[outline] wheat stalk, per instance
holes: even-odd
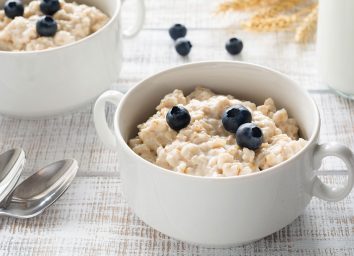
[[[314,0],[230,0],[219,5],[218,12],[254,10],[254,12],[248,20],[241,22],[242,27],[248,30],[260,32],[266,32],[290,30],[295,30],[295,38],[296,42],[306,42],[310,40],[316,29],[318,4],[312,4]]]
[[[268,18],[258,19],[252,19],[248,21],[242,23],[241,25],[248,30],[252,31],[265,32],[272,32],[284,30],[290,27],[297,19],[296,15],[290,15],[288,16],[284,15],[280,15],[280,16]]]
[[[242,10],[246,10],[251,9],[255,7],[264,6],[268,6],[268,5],[276,3],[282,0],[232,0],[227,2],[219,4],[218,12],[237,11]]]
[[[296,30],[295,37],[296,42],[303,43],[305,43],[309,41],[317,27],[318,10],[318,6],[315,6],[309,14],[308,14],[300,25]]]
[[[268,7],[262,9],[254,14],[251,18],[252,19],[265,19],[269,18],[274,17],[283,12],[293,8],[295,6],[304,1],[305,0],[279,0],[279,1],[275,3]]]

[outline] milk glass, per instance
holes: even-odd
[[[354,0],[319,0],[320,3],[319,8],[318,35],[317,40],[317,49],[319,64],[319,70],[321,78],[328,86],[341,95],[349,98],[354,99]]]

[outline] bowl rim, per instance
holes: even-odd
[[[116,0],[117,4],[117,6],[112,16],[109,16],[105,13],[109,18],[108,22],[98,30],[95,32],[83,38],[73,42],[59,46],[51,48],[43,49],[43,50],[21,51],[5,51],[0,49],[0,55],[24,55],[28,56],[29,55],[44,54],[61,50],[73,47],[77,45],[93,39],[95,37],[96,37],[109,27],[116,19],[121,9],[121,2],[120,0]],[[77,3],[77,0],[73,1]],[[96,6],[92,6],[95,7],[98,9]]]
[[[199,61],[201,62],[196,62],[179,65],[165,69],[150,76],[140,81],[131,88],[124,96],[120,102],[115,112],[113,120],[113,124],[115,136],[118,143],[117,147],[121,147],[125,151],[137,161],[141,161],[148,166],[166,175],[177,175],[176,177],[191,179],[214,181],[221,180],[236,180],[253,178],[257,176],[271,175],[276,172],[281,171],[282,167],[295,161],[318,140],[321,122],[318,108],[308,92],[296,82],[288,76],[271,68],[260,65],[247,62],[235,61]],[[290,158],[272,167],[265,169],[265,170],[244,175],[220,177],[204,176],[198,176],[176,172],[159,166],[148,161],[134,152],[123,138],[118,126],[119,114],[121,111],[125,101],[128,100],[129,96],[134,93],[140,87],[156,77],[169,72],[174,72],[175,70],[206,65],[214,65],[219,64],[242,66],[264,70],[270,72],[287,80],[295,85],[307,99],[312,106],[315,116],[315,128],[307,142],[307,144],[298,152]]]

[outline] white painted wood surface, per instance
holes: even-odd
[[[329,203],[314,199],[302,215],[289,226],[272,235],[254,243],[231,249],[208,249],[187,244],[170,238],[148,227],[131,212],[121,194],[121,183],[117,165],[117,155],[103,146],[96,135],[92,121],[91,105],[74,113],[45,120],[18,120],[0,116],[0,150],[13,146],[20,146],[26,150],[28,161],[25,177],[35,169],[55,160],[68,157],[76,158],[80,163],[80,171],[72,186],[58,202],[39,217],[28,220],[16,220],[8,218],[0,218],[0,255],[250,255],[354,255],[354,191],[343,201],[336,203]],[[308,90],[318,105],[322,119],[321,141],[337,141],[354,149],[354,102],[336,96],[319,81],[316,69],[315,56],[315,47],[313,43],[303,46],[295,44],[290,33],[281,33],[260,35],[242,31],[235,25],[229,26],[242,16],[228,15],[224,17],[214,17],[213,12],[217,1],[193,0],[146,0],[148,12],[145,28],[135,39],[125,41],[124,64],[120,79],[114,88],[123,91],[127,90],[138,81],[153,73],[180,63],[204,60],[241,60],[269,66],[290,75]],[[188,35],[194,45],[191,55],[185,59],[180,57],[174,52],[172,43],[167,34],[167,27],[176,22],[184,23],[190,28]],[[325,161],[322,178],[331,184],[342,182],[345,177],[342,163],[332,158]],[[237,35],[244,40],[245,48],[241,56],[231,58],[224,50],[224,42],[233,35]],[[135,13],[129,2],[125,8],[124,23],[130,23]]]

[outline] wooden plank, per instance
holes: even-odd
[[[243,16],[239,15],[222,15],[216,16],[215,12],[219,3],[223,0],[205,1],[201,0],[179,1],[163,1],[145,0],[146,12],[145,28],[151,29],[162,28],[167,28],[173,24],[178,23],[186,24],[190,28],[203,28],[207,29],[225,27],[237,22],[234,20],[238,20]],[[134,1],[128,0],[123,7],[122,12],[123,27],[127,26],[133,22],[135,17],[135,10]]]
[[[290,76],[307,89],[316,90],[328,89],[319,79],[317,72],[314,44],[300,45],[292,42],[291,34],[266,34],[262,36],[257,36],[253,33],[246,32],[241,30],[235,31],[225,29],[207,30],[202,30],[198,29],[189,31],[188,36],[193,45],[190,55],[186,58],[179,56],[174,49],[173,42],[170,38],[166,29],[164,30],[144,30],[133,40],[128,40],[124,41],[124,61],[119,84],[123,92],[138,81],[161,70],[181,64],[199,61],[216,60],[229,60],[244,61],[266,66],[282,72]],[[241,55],[233,57],[227,53],[224,46],[226,41],[233,36],[241,38],[244,42],[244,49]]]
[[[321,131],[322,141],[334,142],[338,142],[348,146],[354,150],[354,102],[339,96],[330,94],[313,94],[312,96],[316,103],[320,112],[322,123],[322,127]]]
[[[17,220],[4,217],[0,218],[0,255],[96,255],[242,255],[323,255],[354,255],[354,192],[343,201],[336,203],[328,203],[315,198],[303,214],[290,225],[276,233],[257,242],[232,249],[209,249],[195,246],[172,239],[147,226],[128,208],[124,199],[121,194],[121,184],[118,177],[92,177],[88,178],[80,177],[75,179],[73,184],[60,200],[43,214],[33,219],[25,220]],[[342,177],[335,178],[328,176],[325,182],[332,183],[342,182]]]
[[[23,120],[0,117],[0,125],[1,129],[0,140],[3,148],[18,147],[22,147],[25,151],[27,155],[26,174],[47,164],[54,161],[66,158],[74,158],[78,160],[80,165],[80,169],[85,170],[96,171],[100,169],[104,172],[116,172],[117,156],[115,153],[107,149],[100,141],[98,137],[93,123],[91,111],[92,105],[74,113],[47,119],[39,120]],[[104,162],[104,169],[100,168]]]

